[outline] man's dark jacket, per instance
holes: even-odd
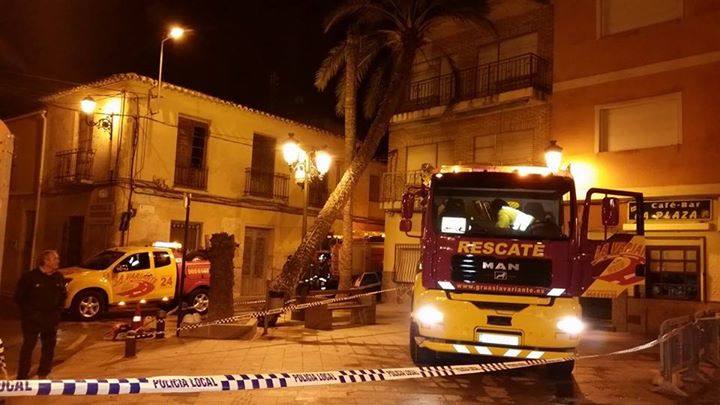
[[[60,320],[60,316],[63,309],[66,296],[66,290],[63,275],[57,271],[49,275],[42,272],[38,267],[22,275],[17,285],[15,296],[15,300],[19,308],[22,321],[46,327],[56,326]]]

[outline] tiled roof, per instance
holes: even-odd
[[[341,137],[341,135],[307,124],[276,115],[212,96],[198,91],[175,85],[164,81],[162,85],[163,90],[167,89],[176,91],[205,100],[215,103],[224,105],[244,111],[279,120],[286,123],[302,127],[319,132],[334,136]],[[99,80],[65,90],[42,98],[41,101],[46,102],[57,100],[57,99],[85,89],[102,88],[119,82],[128,81],[132,81],[149,84],[152,86],[157,86],[157,80],[141,75],[134,73],[119,73]]]

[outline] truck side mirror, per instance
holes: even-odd
[[[616,227],[619,223],[619,202],[618,198],[614,197],[605,197],[602,201],[602,222],[603,226],[608,227]]]
[[[411,219],[403,218],[400,222],[399,227],[400,231],[406,233],[410,232],[412,229],[412,221]]]
[[[128,266],[124,264],[120,264],[114,268],[114,272],[118,273],[120,272],[124,272],[128,270]]]
[[[401,209],[402,219],[411,219],[413,216],[415,201],[415,195],[407,190],[402,196]]]

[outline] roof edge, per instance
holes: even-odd
[[[297,125],[301,127],[337,137],[342,138],[342,135],[305,123],[253,108],[204,93],[167,82],[163,82],[162,85],[163,90],[171,90],[219,104],[242,110],[243,111],[278,120],[290,124]],[[149,84],[152,86],[157,86],[157,80],[131,72],[129,73],[119,73],[85,84],[67,89],[42,98],[39,100],[46,103],[54,101],[60,98],[82,90],[82,89],[101,88],[120,82],[127,81],[132,81]]]

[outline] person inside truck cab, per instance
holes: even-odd
[[[514,207],[504,200],[497,198],[492,201],[490,205],[494,218],[496,228],[519,231],[526,231],[534,219],[531,215],[526,214],[518,209],[519,205],[517,203],[513,203]]]
[[[524,207],[524,212],[532,216],[534,219],[528,230],[533,236],[537,236],[542,238],[555,239],[562,236],[562,231],[555,221],[551,213],[546,212],[542,204],[538,202],[527,202]]]

